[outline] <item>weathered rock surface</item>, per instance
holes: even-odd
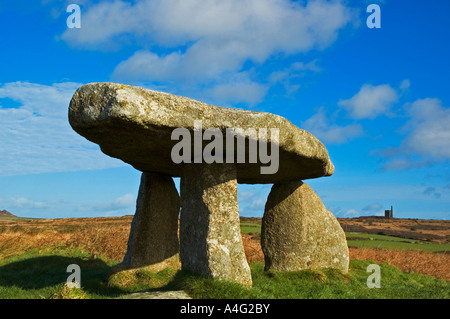
[[[143,292],[138,292],[130,294],[122,298],[125,299],[192,299],[186,292],[182,291],[141,291]]]
[[[17,217],[6,210],[1,210],[0,213],[0,217],[7,217],[11,218],[12,217]]]
[[[113,83],[90,83],[79,88],[71,100],[69,110],[69,122],[76,132],[98,145],[105,154],[122,160],[143,172],[136,209],[131,228],[127,251],[123,261],[111,274],[111,284],[133,276],[141,269],[157,272],[165,268],[178,268],[181,260],[182,268],[205,276],[238,283],[248,287],[252,285],[251,273],[245,255],[240,232],[239,212],[237,200],[237,183],[275,183],[267,201],[263,223],[262,246],[265,256],[267,269],[291,270],[330,267],[348,271],[348,251],[344,233],[334,216],[326,210],[319,197],[305,184],[296,181],[332,175],[335,170],[325,147],[316,137],[294,125],[283,117],[268,113],[218,107],[183,97],[136,87]],[[174,146],[179,146],[180,139],[171,139],[175,130],[189,137],[187,141],[189,152],[183,147],[183,162],[173,160]],[[180,197],[171,177],[181,177]],[[264,174],[262,169],[272,165],[276,161],[275,170]],[[205,154],[215,160],[220,159],[223,163],[206,161]],[[177,236],[180,205],[180,244]]]
[[[180,257],[183,268],[199,274],[222,280],[236,282],[245,286],[252,286],[251,274],[244,251],[240,230],[239,209],[238,211],[236,171],[233,164],[192,164],[185,172],[181,179],[180,190],[181,196],[180,235]]]
[[[179,256],[178,223],[178,219],[180,208],[180,197],[173,181],[171,177],[163,174],[146,172],[142,174],[136,207],[136,211],[132,221],[129,239],[126,253],[121,266],[126,269],[144,267],[151,271],[157,272],[165,268],[172,268],[176,269],[180,267]]]
[[[203,131],[210,128],[217,128],[224,133],[227,128],[256,129],[279,129],[279,170],[274,174],[261,174],[260,167],[267,165],[258,159],[258,163],[236,163],[237,177],[239,183],[271,183],[320,177],[333,174],[334,167],[323,144],[310,133],[299,128],[281,116],[263,112],[255,112],[214,106],[183,97],[126,85],[111,83],[91,83],[78,88],[71,101],[69,111],[69,121],[75,131],[89,140],[100,145],[101,149],[105,154],[123,160],[142,172],[152,171],[164,173],[171,176],[182,177],[183,163],[175,164],[171,157],[171,150],[178,140],[171,140],[171,133],[176,128],[185,128],[193,133],[195,120],[201,120]],[[246,136],[246,153],[248,153],[249,137]],[[270,133],[266,142],[272,143]],[[210,141],[203,141],[205,147]],[[251,136],[253,140],[260,137]]]
[[[330,268],[336,268],[344,272],[348,272],[349,254],[345,234],[335,216],[326,209],[319,197],[307,184],[301,181],[275,184],[272,188],[266,204],[262,224],[261,244],[265,259],[265,270],[273,269],[287,271],[293,271],[307,269]]]

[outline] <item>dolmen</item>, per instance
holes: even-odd
[[[274,269],[284,271],[324,268],[334,268],[348,272],[349,256],[345,235],[336,218],[324,205],[317,194],[303,180],[333,175],[334,167],[324,145],[312,134],[299,128],[284,118],[274,114],[213,106],[188,98],[132,86],[114,83],[91,83],[82,86],[75,93],[69,106],[69,122],[77,133],[99,146],[106,155],[122,160],[142,172],[135,213],[132,221],[126,254],[121,265],[125,269],[139,269],[144,267],[154,271],[170,268],[182,268],[196,274],[238,283],[249,288],[252,284],[251,272],[245,256],[241,235],[237,191],[238,183],[255,184],[260,183],[273,184],[265,208],[262,224],[261,242],[266,270]],[[179,195],[172,177],[180,177],[180,193]]]

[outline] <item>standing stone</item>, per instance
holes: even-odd
[[[306,269],[331,268],[336,268],[345,273],[348,271],[349,259],[349,252],[344,231],[332,213],[327,210],[317,194],[305,183],[301,181],[280,183],[273,186],[267,200],[262,225],[262,235],[261,240],[262,248],[265,258],[265,270],[273,269],[287,271],[294,271]]]
[[[147,267],[149,270],[157,272],[165,268],[179,268],[178,218],[180,209],[180,199],[177,190],[171,177],[163,174],[144,172],[141,177],[141,182],[139,190],[136,208],[136,212],[132,221],[127,251],[123,261],[122,266],[128,269],[130,268]]]
[[[252,285],[251,275],[244,251],[240,230],[239,210],[237,200],[237,190],[236,169],[233,164],[192,164],[185,167],[184,174],[181,179],[181,195],[180,238],[180,256],[182,268],[201,275],[228,281],[236,282],[248,287]]]

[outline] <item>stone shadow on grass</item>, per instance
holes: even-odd
[[[45,256],[35,257],[13,262],[0,266],[0,286],[7,287],[18,287],[24,289],[39,289],[66,283],[68,277],[74,272],[67,272],[67,267],[72,264],[77,264],[80,268],[80,274],[81,287],[84,291],[112,297],[125,293],[117,288],[107,288],[103,284],[111,268],[102,259],[84,259],[76,257],[70,257],[53,255],[51,256]]]

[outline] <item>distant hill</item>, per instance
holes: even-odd
[[[0,213],[0,217],[17,217],[6,210],[1,210]]]

